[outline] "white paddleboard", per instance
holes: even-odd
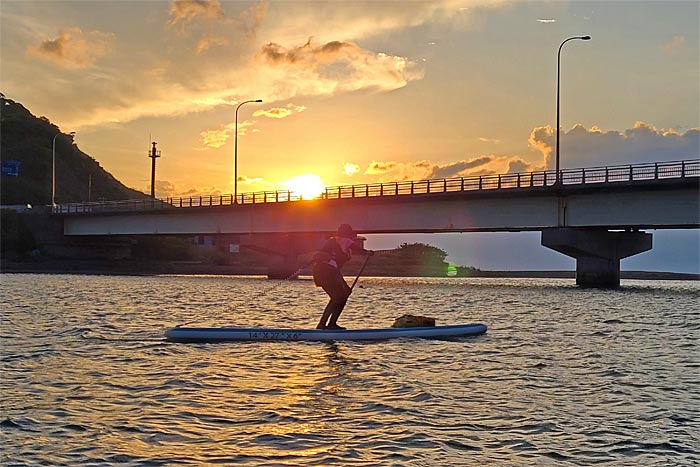
[[[480,335],[486,332],[487,326],[483,324],[463,324],[461,325],[451,325],[423,327],[338,330],[251,328],[222,327],[216,328],[176,327],[168,329],[165,333],[166,340],[173,342],[187,343],[200,342],[254,341],[342,341],[347,340],[358,341],[381,340],[399,338],[441,338]]]

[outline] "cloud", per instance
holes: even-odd
[[[200,142],[205,146],[211,148],[219,148],[225,145],[231,134],[233,130],[229,128],[222,128],[224,129],[212,130],[207,130],[200,133]]]
[[[257,58],[262,78],[273,91],[273,99],[287,98],[299,95],[326,95],[363,89],[392,90],[405,86],[408,82],[423,78],[423,71],[417,63],[406,58],[366,50],[351,42],[333,41],[316,46],[310,38],[304,45],[288,48],[273,42],[264,45],[259,52]]]
[[[176,191],[174,183],[164,180],[160,180],[156,179],[155,184],[155,194],[157,198],[161,198],[170,197],[176,196]],[[145,193],[150,193],[150,183],[141,190]]]
[[[206,19],[219,19],[225,16],[224,12],[219,0],[173,0],[170,5],[169,13],[171,17],[171,24],[176,24],[180,22],[188,23],[199,17]]]
[[[237,179],[239,183],[250,185],[252,184],[259,183],[263,182],[263,178],[259,177],[257,177],[251,178],[247,176],[242,175],[237,177]]]
[[[456,162],[443,165],[434,165],[432,171],[427,178],[449,178],[463,175],[467,171],[474,168],[481,167],[489,163],[493,160],[493,156],[481,156],[475,159],[458,161]]]
[[[173,182],[165,180],[156,180],[156,198],[184,198],[206,196],[219,196],[230,191],[230,188],[222,191],[219,187],[214,186],[202,188],[198,187],[192,187],[185,189],[181,189]],[[143,188],[144,193],[150,193],[150,184]]]
[[[428,2],[400,2],[400,9],[397,2],[313,2],[313,9],[303,2],[285,2],[285,16],[275,16],[276,41],[283,44],[297,43],[306,39],[308,31],[313,31],[314,37],[322,43],[333,41],[339,38],[343,40],[361,40],[396,30],[416,28],[426,24],[433,24],[440,27],[465,29],[471,27],[474,21],[484,9],[507,8],[511,2],[500,0],[436,0]],[[463,8],[466,4],[470,8]]]
[[[349,176],[360,172],[360,166],[357,164],[348,162],[344,162],[346,163],[343,163],[343,169],[342,173]]]
[[[545,167],[552,168],[552,155],[555,142],[554,129],[549,125],[534,128],[531,133],[528,142],[531,148],[541,152],[544,158],[544,163]]]
[[[229,138],[236,133],[236,123],[232,122],[221,126],[219,129],[206,130],[199,133],[199,140],[205,148],[202,149],[215,148],[219,148],[226,144]],[[301,112],[305,110],[306,106],[298,106],[290,103],[284,108],[274,108],[267,110],[259,110],[253,113],[253,117],[264,116],[270,118],[283,118],[290,115],[294,112]],[[257,133],[261,131],[254,127],[256,120],[246,120],[238,123],[238,136],[245,136],[249,131],[252,133]]]
[[[382,174],[391,171],[401,163],[393,162],[380,162],[372,161],[369,166],[364,173],[369,175]]]
[[[196,45],[195,49],[197,54],[203,53],[215,47],[223,47],[229,45],[230,42],[228,38],[220,36],[206,35],[199,39]]]
[[[621,131],[604,131],[597,127],[586,128],[581,125],[576,125],[570,130],[561,132],[560,155],[562,167],[585,167],[666,161],[672,161],[697,158],[700,145],[700,129],[694,128],[681,133],[672,129],[664,130],[643,122],[636,122],[632,128]],[[554,142],[553,129],[548,126],[533,129],[530,138],[531,147],[541,152],[549,168],[553,168],[551,158]]]
[[[279,119],[284,118],[292,114],[292,110],[285,108],[273,108],[266,110],[260,110],[253,112],[253,116],[257,117],[260,116],[264,116],[270,118],[275,118]]]
[[[80,28],[69,28],[61,31],[58,37],[52,40],[46,40],[37,46],[31,46],[26,50],[29,54],[52,62],[65,67],[74,68],[86,68],[94,65],[97,60],[107,54],[114,39],[113,34],[96,31],[92,31],[84,34]]]
[[[200,133],[199,138],[200,142],[207,148],[221,148],[235,132],[235,122],[224,125],[218,129],[204,131]],[[247,120],[238,123],[238,135],[242,136],[246,135],[249,129],[253,132],[257,132],[257,130],[251,128],[255,122]]]
[[[508,166],[507,173],[525,173],[529,172],[534,171],[533,166],[522,159],[517,157],[514,157],[508,161]]]
[[[681,133],[672,129],[666,130],[657,128],[644,122],[636,122],[632,128],[621,131],[604,131],[595,126],[588,129],[576,124],[570,131],[561,131],[561,168],[589,167],[697,159],[700,146],[700,129],[694,128]],[[499,155],[482,155],[453,162],[437,162],[426,160],[414,162],[372,161],[362,175],[369,177],[373,182],[383,182],[464,177],[510,173],[526,173],[554,169],[553,150],[555,142],[554,129],[550,126],[533,128],[529,138],[530,148],[540,155],[540,159],[513,154]]]
[[[406,163],[393,161],[372,161],[363,174],[370,177],[375,182],[385,182],[415,180],[438,179],[466,177],[507,173],[523,173],[544,169],[539,163],[529,163],[520,156],[508,155],[481,155],[479,156],[454,162],[440,163],[427,160]]]
[[[128,58],[128,66],[105,66],[95,69],[96,76],[86,75],[72,79],[69,86],[64,84],[66,77],[57,75],[42,83],[22,81],[16,74],[13,84],[18,93],[32,95],[35,102],[48,102],[51,118],[75,130],[161,116],[176,117],[210,110],[220,105],[234,105],[241,97],[254,95],[268,102],[288,101],[298,96],[328,96],[357,91],[392,91],[408,85],[424,76],[423,63],[400,52],[390,52],[357,45],[358,41],[391,31],[428,24],[444,25],[448,27],[467,27],[479,9],[508,4],[491,0],[469,0],[470,12],[460,10],[463,1],[405,2],[399,10],[393,3],[324,2],[314,3],[312,9],[304,2],[256,2],[246,6],[240,2],[204,1],[135,2],[133,11],[148,15],[148,24],[160,12],[166,15],[165,21],[169,27],[135,31],[131,34],[119,31],[119,56],[109,57],[114,60]],[[144,41],[168,44],[156,50],[143,46]],[[274,51],[284,58],[297,57],[297,62],[274,61]],[[8,69],[26,65],[3,60],[4,67]],[[73,63],[96,63],[94,55],[87,60],[74,59]],[[309,34],[313,34],[315,40],[307,41]],[[276,44],[271,49],[264,44]]]
[[[268,13],[268,2],[259,2],[244,10],[239,16],[239,22],[245,32],[246,35],[250,37],[255,35],[258,29],[263,23]]]
[[[253,113],[254,117],[264,116],[270,118],[284,118],[289,116],[296,112],[298,113],[306,110],[306,106],[297,106],[291,103],[286,106],[282,108],[273,108],[265,110],[265,109],[258,110]]]
[[[668,53],[674,53],[680,49],[684,45],[686,40],[684,36],[674,36],[672,40],[666,43],[662,46],[663,50]]]

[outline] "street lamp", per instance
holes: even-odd
[[[557,81],[556,126],[556,139],[555,172],[556,170],[555,179],[556,186],[561,182],[560,177],[560,67],[562,46],[569,41],[578,39],[586,41],[591,39],[591,36],[576,36],[568,38],[561,43],[558,50],[557,65]]]
[[[51,200],[52,204],[52,208],[56,207],[55,199],[56,183],[56,139],[59,135],[63,134],[59,132],[53,137],[52,148],[52,198]],[[71,131],[68,135],[74,137],[76,133]]]
[[[253,102],[260,103],[263,101],[260,99],[253,100],[249,100],[241,102],[237,107],[235,113],[235,129],[234,152],[234,203],[237,203],[237,155],[238,127],[238,112],[241,106],[245,104]]]

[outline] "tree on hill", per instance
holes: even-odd
[[[0,203],[6,205],[20,204],[47,205],[51,203],[52,187],[53,144],[55,136],[56,150],[56,202],[60,204],[93,200],[121,200],[147,197],[144,193],[126,187],[103,169],[95,159],[82,152],[72,140],[70,135],[60,134],[59,128],[44,117],[37,117],[19,103],[0,95],[0,159],[5,163],[9,161],[18,161],[20,165],[20,172],[18,177],[3,176],[0,188]]]
[[[437,247],[421,243],[414,243],[410,244],[406,243],[402,243],[397,250],[397,253],[405,257],[418,258],[424,261],[432,263],[443,263],[448,255],[448,253]]]

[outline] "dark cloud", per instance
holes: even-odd
[[[277,43],[271,42],[263,46],[261,52],[262,57],[275,64],[294,64],[303,63],[311,66],[315,66],[322,62],[337,59],[349,59],[351,54],[363,54],[363,51],[356,45],[348,42],[334,41],[329,42],[321,46],[316,47],[312,45],[312,38],[308,38],[310,39],[302,46],[293,47],[288,49]]]
[[[96,61],[107,53],[114,38],[112,34],[98,31],[94,31],[84,34],[80,28],[69,28],[61,31],[57,38],[43,41],[37,46],[28,47],[28,53],[59,65],[69,67],[86,68],[92,66]]]
[[[595,126],[589,129],[577,124],[570,130],[561,132],[560,157],[562,167],[585,167],[681,160],[698,158],[700,151],[700,130],[696,128],[681,133],[673,130],[662,130],[643,122],[637,122],[634,127],[623,131],[603,131]],[[554,131],[550,126],[533,129],[530,139],[530,145],[541,152],[549,163],[547,167],[552,168],[553,162],[551,158],[554,141]]]
[[[363,89],[392,90],[406,85],[409,81],[422,78],[424,70],[415,63],[406,58],[363,49],[354,43],[342,41],[332,41],[316,47],[311,37],[306,43],[300,46],[288,48],[277,43],[271,42],[263,46],[258,54],[258,61],[275,69],[273,75],[278,77],[280,70],[287,74],[283,82],[276,78],[274,84],[278,92],[284,92],[283,99],[298,94],[326,94]]]
[[[458,161],[457,162],[444,165],[434,165],[428,178],[449,178],[462,175],[464,171],[485,165],[489,163],[494,159],[490,156],[481,156],[475,159]]]
[[[398,163],[393,161],[389,162],[380,162],[372,161],[367,169],[366,168],[365,174],[379,174],[383,173],[388,172],[394,169],[398,166]]]
[[[508,166],[507,173],[525,173],[533,171],[533,167],[522,159],[517,157],[512,159],[508,162]]]

